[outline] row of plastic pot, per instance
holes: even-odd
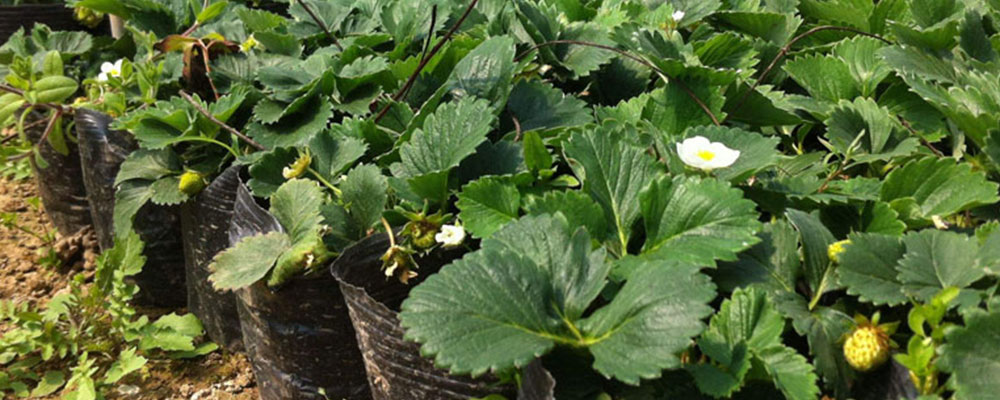
[[[548,373],[537,363],[526,368],[520,391],[512,385],[497,385],[494,379],[451,376],[420,355],[418,344],[404,340],[397,316],[398,308],[410,288],[389,281],[380,273],[380,258],[389,245],[386,235],[374,235],[345,250],[330,266],[331,273],[301,276],[274,293],[262,283],[234,292],[215,292],[207,280],[213,256],[245,237],[281,229],[274,216],[259,205],[244,185],[240,167],[234,166],[223,172],[205,190],[179,208],[148,204],[138,213],[133,226],[145,243],[146,267],[133,281],[141,288],[137,304],[160,307],[186,307],[201,319],[210,338],[230,351],[245,351],[253,365],[261,399],[465,399],[498,393],[514,399],[551,399],[554,383]],[[61,233],[69,234],[92,222],[103,250],[113,245],[114,180],[125,157],[137,147],[128,133],[110,130],[111,117],[98,112],[78,109],[76,116],[77,145],[68,156],[42,150],[50,167],[36,169],[40,193],[47,211]],[[422,270],[429,273],[462,254],[443,252],[418,260]]]

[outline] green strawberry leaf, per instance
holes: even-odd
[[[459,100],[466,99],[480,99],[488,101],[489,110],[497,110],[505,104],[510,93],[511,85],[514,75],[514,65],[513,61],[515,48],[513,38],[502,36],[497,36],[486,40],[477,46],[456,64],[449,78],[428,102],[432,110],[436,107],[437,102],[447,93]],[[491,111],[486,114],[497,114]]]
[[[572,72],[572,78],[579,78],[586,77],[614,58],[614,53],[593,47],[568,44],[555,46],[553,52],[561,65]],[[559,35],[559,40],[578,41],[607,45],[611,44],[608,34],[599,27],[592,23],[573,23],[566,27]]]
[[[115,193],[115,202],[113,216],[114,231],[118,236],[132,231],[133,221],[134,217],[138,212],[153,196],[153,192],[150,187],[152,181],[142,180],[130,180],[119,185]]]
[[[876,88],[892,71],[888,64],[884,62],[877,52],[887,45],[876,39],[864,36],[857,36],[838,43],[833,49],[833,54],[845,62],[863,96],[872,96]]]
[[[701,319],[711,311],[705,304],[715,295],[710,281],[690,266],[678,265],[667,269],[662,265],[642,267],[610,303],[581,321],[582,313],[600,293],[610,267],[603,251],[590,252],[590,237],[584,229],[570,235],[565,220],[559,217],[543,216],[524,218],[503,228],[482,244],[482,249],[446,266],[411,291],[410,296],[402,305],[401,323],[407,330],[407,338],[423,343],[422,351],[435,357],[436,363],[456,374],[478,374],[524,365],[559,345],[589,349],[594,356],[594,368],[606,376],[637,385],[640,378],[656,378],[662,369],[681,365],[677,355],[703,327]],[[530,240],[524,234],[540,237],[540,244]]]
[[[493,177],[485,177],[464,186],[458,196],[458,200],[455,205],[460,210],[459,215],[465,227],[475,238],[487,238],[504,225],[517,219],[521,201],[521,197],[517,187],[505,179]]]
[[[655,175],[658,168],[652,158],[641,149],[628,144],[622,139],[620,134],[609,129],[600,128],[596,130],[574,135],[564,144],[564,150],[574,172],[583,183],[583,190],[593,198],[603,208],[608,227],[612,228],[619,249],[626,249],[632,226],[639,217],[639,192]]]
[[[835,103],[844,99],[848,100],[857,97],[860,93],[856,85],[850,69],[846,62],[833,56],[823,56],[809,55],[799,57],[787,62],[784,66],[785,71],[800,85],[804,88],[816,99]]]
[[[325,179],[330,182],[336,181],[347,168],[364,155],[368,148],[364,141],[355,137],[343,136],[336,136],[334,132],[328,131],[317,135],[309,144],[312,160],[311,167]]]
[[[119,185],[124,182],[132,179],[155,180],[165,177],[165,176],[182,172],[182,168],[181,161],[173,151],[169,150],[150,150],[140,149],[130,153],[122,163],[118,174],[115,179],[114,185]]]
[[[796,293],[796,286],[802,267],[798,252],[799,244],[799,235],[786,220],[780,219],[764,225],[758,235],[759,243],[740,254],[738,260],[731,262],[720,262],[717,270],[709,272],[722,290],[732,291],[740,287],[751,286],[758,287],[770,293],[779,292]]]
[[[662,369],[680,367],[680,361],[676,354],[691,345],[691,337],[698,334],[705,327],[700,320],[712,312],[706,303],[715,297],[714,286],[708,278],[689,265],[657,262],[652,262],[635,271],[610,304],[598,310],[581,324],[588,337],[601,339],[597,343],[590,345],[590,349],[595,358],[594,369],[608,377],[612,377],[626,383],[638,384],[640,379],[651,379],[659,376]]]
[[[844,357],[841,339],[854,328],[855,324],[851,317],[843,312],[824,306],[818,306],[810,311],[806,300],[800,296],[793,293],[783,293],[773,297],[776,307],[782,314],[791,319],[795,330],[798,334],[806,337],[816,370],[824,379],[826,387],[838,397],[843,398],[848,397],[849,389],[848,384],[853,381],[854,372]]]
[[[340,186],[342,193],[342,199],[347,208],[348,215],[362,235],[370,228],[379,222],[388,199],[387,191],[388,187],[387,178],[382,174],[381,169],[374,165],[359,165],[348,172],[346,178]]]
[[[703,338],[699,338],[696,343],[703,354],[711,358],[711,362],[699,363],[685,365],[685,369],[694,377],[695,383],[701,392],[715,398],[728,398],[743,385],[745,377],[751,367],[751,356],[745,343],[741,342],[733,346]]]
[[[881,189],[881,199],[888,202],[904,217],[904,221],[911,227],[926,225],[933,215],[943,217],[981,205],[992,204],[998,201],[998,184],[988,181],[983,173],[972,171],[971,165],[964,163],[957,163],[949,159],[928,157],[910,162],[888,174]],[[917,220],[909,216],[901,207],[907,199],[911,199]]]
[[[270,211],[286,231],[292,243],[297,243],[311,234],[319,230],[322,219],[320,212],[320,208],[326,200],[321,188],[314,180],[292,179],[280,186],[270,198]]]
[[[946,332],[944,344],[939,350],[940,357],[938,364],[942,370],[951,373],[951,381],[954,386],[956,398],[977,399],[993,398],[1000,389],[1000,381],[993,378],[1000,372],[1000,312],[994,311],[988,313],[981,310],[977,310],[965,316],[965,325]]]
[[[188,200],[189,195],[180,191],[179,187],[180,179],[179,175],[174,175],[162,178],[155,181],[149,186],[152,193],[150,200],[153,204],[162,205],[178,205]]]
[[[985,269],[978,267],[977,254],[979,250],[976,239],[959,233],[930,229],[919,232],[912,232],[902,238],[907,251],[896,267],[899,272],[898,279],[903,285],[904,292],[908,295],[924,301],[929,300],[942,289],[949,287],[965,288],[985,275]]]
[[[813,366],[806,358],[790,347],[779,345],[756,351],[755,356],[760,360],[768,374],[772,377],[776,387],[790,400],[808,400],[815,399],[820,395],[820,390],[816,383],[817,379]]]
[[[428,117],[422,130],[417,130],[409,140],[400,147],[401,162],[393,165],[394,176],[409,178],[437,172],[447,171],[456,166],[465,158],[474,153],[477,147],[486,140],[495,118],[489,110],[489,102],[472,98],[465,98],[456,102],[442,105],[434,114]]]
[[[851,242],[839,256],[838,274],[840,283],[847,288],[847,294],[859,296],[859,300],[879,305],[888,305],[892,306],[905,303],[907,299],[903,292],[903,286],[897,277],[896,265],[903,257],[905,247],[899,237],[872,233],[856,233],[849,236]]]
[[[519,122],[521,131],[542,130],[563,127],[582,125],[593,121],[593,117],[587,108],[585,102],[573,96],[568,96],[560,90],[550,85],[537,81],[520,81],[514,87],[507,102],[507,108]]]
[[[646,231],[646,240],[643,251],[658,257],[683,261],[702,266],[713,266],[716,260],[735,261],[737,253],[754,245],[759,239],[755,235],[762,225],[757,221],[758,216],[753,202],[743,198],[742,192],[719,180],[681,177],[661,177],[650,184],[640,195],[640,204]]]
[[[831,265],[828,255],[828,247],[836,241],[834,237],[816,215],[793,209],[787,209],[786,216],[801,235],[802,249],[805,261],[803,271],[803,276],[812,292],[813,297],[817,298],[827,291],[834,289],[835,283],[831,275],[834,270]]]
[[[297,112],[282,116],[278,121],[272,124],[265,124],[258,122],[253,122],[248,125],[245,132],[251,137],[266,148],[289,147],[305,145],[316,135],[326,129],[328,121],[333,115],[333,111],[329,102],[319,96],[310,96]]]
[[[295,149],[289,148],[276,148],[268,152],[262,154],[256,161],[252,163],[248,169],[250,177],[247,185],[252,191],[255,196],[266,198],[270,197],[287,179],[283,176],[283,169],[287,167],[294,162],[298,157],[298,153]]]
[[[664,88],[655,90],[649,93],[649,99],[642,111],[642,117],[665,134],[674,135],[684,132],[687,128],[692,127],[713,124],[712,119],[684,90],[679,84],[670,84]],[[685,82],[699,99],[705,103],[707,107],[720,122],[724,116],[722,111],[725,101],[720,88],[710,86],[700,82]]]
[[[592,198],[578,191],[548,191],[541,197],[533,196],[528,198],[524,206],[526,213],[530,215],[537,215],[562,213],[570,224],[571,230],[581,226],[586,228],[593,238],[600,240],[607,237],[608,232],[606,222],[601,207]]]
[[[827,120],[827,137],[835,150],[842,155],[850,154],[852,159],[863,162],[881,160],[885,161],[915,153],[919,145],[918,139],[907,134],[897,120],[892,117],[887,109],[879,106],[873,100],[865,98],[857,98],[852,102],[843,100],[835,107]]]
[[[213,271],[209,278],[215,290],[233,290],[251,285],[265,277],[285,250],[291,246],[291,240],[287,234],[280,232],[271,232],[266,234],[248,237],[237,243],[232,247],[220,253],[214,259],[209,268]]]

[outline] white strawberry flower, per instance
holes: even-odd
[[[115,63],[105,62],[101,65],[101,72],[96,79],[101,82],[105,82],[111,77],[121,77],[122,71],[122,67],[123,59],[118,59]]]
[[[706,171],[728,167],[732,165],[740,157],[740,151],[731,149],[719,142],[712,142],[702,136],[696,136],[684,140],[683,142],[677,144],[677,151],[680,158],[686,165]]]
[[[441,226],[440,231],[435,236],[435,241],[442,244],[445,248],[454,247],[461,245],[466,235],[465,230],[461,226],[445,224]]]
[[[685,15],[684,11],[679,10],[674,12],[671,16],[674,21],[675,22],[679,22],[683,19]]]

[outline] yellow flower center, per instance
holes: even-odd
[[[828,258],[835,263],[839,263],[840,259],[840,255],[846,250],[847,245],[851,244],[851,240],[842,240],[831,244],[828,247]]]
[[[716,155],[716,154],[708,150],[698,150],[696,154],[698,157],[706,161],[710,161],[714,159]]]

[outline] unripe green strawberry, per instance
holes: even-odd
[[[74,8],[76,21],[77,20],[83,25],[89,28],[94,28],[102,22],[104,15],[104,13],[97,12],[89,8],[77,6]]]
[[[435,244],[435,234],[438,232],[435,230],[426,230],[414,235],[412,238],[412,244],[416,247],[421,249],[425,249],[430,247]]]
[[[205,188],[207,185],[203,176],[197,172],[191,171],[185,171],[180,177],[178,188],[181,192],[191,196],[195,195]]]
[[[849,364],[855,369],[862,372],[871,370],[883,364],[888,359],[890,347],[890,341],[887,332],[875,325],[869,324],[861,324],[850,335],[845,342],[843,346],[844,355]]]

